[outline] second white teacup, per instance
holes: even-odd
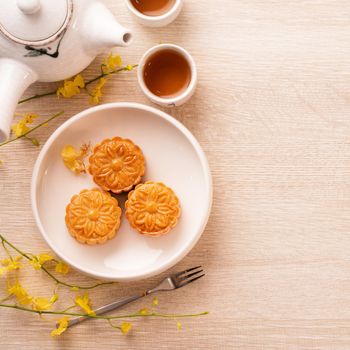
[[[181,105],[188,101],[193,95],[197,85],[197,70],[195,62],[191,55],[182,47],[172,44],[160,44],[149,49],[142,57],[138,68],[138,81],[141,89],[150,100],[162,106],[172,107]]]

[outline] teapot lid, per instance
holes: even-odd
[[[0,32],[13,41],[24,45],[39,46],[44,46],[56,40],[66,29],[72,16],[73,10],[73,0],[8,0],[4,1],[0,1]]]

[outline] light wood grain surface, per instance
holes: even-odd
[[[194,285],[167,295],[159,295],[160,310],[166,312],[183,312],[210,311],[210,316],[183,321],[183,331],[178,331],[173,321],[153,320],[137,321],[132,335],[124,337],[103,322],[90,322],[73,329],[57,340],[48,336],[53,324],[19,312],[0,310],[0,350],[25,349],[237,349],[258,350],[297,349],[348,350],[350,346],[350,14],[349,0],[226,0],[186,1],[183,12],[175,23],[163,29],[150,29],[135,23],[121,0],[107,0],[109,5],[122,23],[131,27],[135,33],[135,45],[119,51],[127,63],[136,63],[147,48],[159,42],[173,42],[184,46],[193,54],[199,68],[199,86],[194,98],[185,106],[167,111],[191,130],[206,151],[212,170],[215,187],[215,200],[209,224],[197,246],[174,270],[200,263],[204,265],[207,276]],[[23,140],[0,151],[4,164],[0,170],[0,231],[28,251],[39,252],[47,250],[31,215],[29,186],[33,165],[39,150]],[[20,106],[19,111],[34,111],[46,116],[64,108],[66,115],[36,134],[42,143],[66,119],[89,106],[85,95],[69,100],[43,99]],[[134,72],[113,78],[105,90],[104,102],[119,101],[133,101],[152,104],[139,92]],[[150,285],[159,278],[101,289],[92,293],[96,306]],[[27,269],[23,274],[24,283],[35,294],[45,293],[39,288],[46,279]],[[101,56],[84,73],[86,77],[92,77],[98,72]],[[35,84],[26,95],[46,91],[51,85]],[[151,303],[149,299],[124,309],[132,312]],[[83,282],[89,280],[75,273],[74,279]]]

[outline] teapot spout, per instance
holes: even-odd
[[[101,2],[93,2],[87,10],[84,20],[83,33],[86,43],[87,49],[93,49],[95,52],[101,50],[118,46],[129,46],[134,38],[131,31],[119,24],[110,10]]]
[[[10,134],[11,124],[19,99],[27,88],[38,79],[37,74],[24,64],[16,60],[5,58],[0,58],[0,95],[1,99],[0,108],[0,142],[3,142],[7,140]]]

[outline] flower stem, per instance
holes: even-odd
[[[41,266],[41,269],[51,278],[58,284],[71,288],[77,288],[83,290],[88,290],[96,288],[105,285],[109,285],[117,283],[115,282],[107,282],[97,283],[93,285],[89,286],[81,286],[75,285],[62,281],[55,276],[48,270],[43,266]],[[27,254],[22,251],[7,240],[4,236],[0,234],[0,239],[2,242],[3,247],[6,243],[9,246],[18,253],[28,260],[32,260],[32,258]]]
[[[56,89],[55,91],[51,91],[46,93],[41,94],[37,94],[32,96],[19,101],[18,105],[19,104],[22,104],[26,102],[30,102],[29,101],[43,97],[55,95],[56,93]]]
[[[61,111],[52,116],[43,122],[34,127],[25,133],[19,136],[12,139],[6,141],[2,143],[0,143],[0,147],[2,147],[19,139],[27,137],[27,135],[28,135],[54,119],[62,115],[63,115],[64,111]]]
[[[8,257],[12,262],[13,260],[13,259],[7,247],[6,246],[4,241],[2,239],[1,243],[3,247],[3,248],[5,251]]]
[[[135,313],[126,315],[110,316],[102,316],[89,314],[85,314],[73,312],[66,311],[40,311],[31,309],[17,305],[12,305],[0,303],[0,307],[9,308],[15,309],[27,312],[34,313],[41,315],[45,314],[48,315],[61,315],[77,317],[84,317],[96,319],[112,320],[117,319],[123,319],[136,318],[140,317],[142,318],[146,317],[163,318],[170,318],[174,319],[179,318],[187,318],[194,317],[203,316],[208,314],[208,312],[204,312],[195,314],[189,314],[177,315],[154,313],[145,314]]]
[[[116,74],[123,71],[129,71],[129,68],[126,66],[113,71],[108,73],[102,73],[98,76],[89,80],[85,83],[85,87],[104,77],[111,75]],[[22,104],[28,102],[32,100],[41,98],[43,97],[56,95],[57,91],[57,88],[56,90],[41,94],[37,94],[24,99],[19,101],[19,104]],[[132,65],[132,68],[135,68],[139,65]]]

